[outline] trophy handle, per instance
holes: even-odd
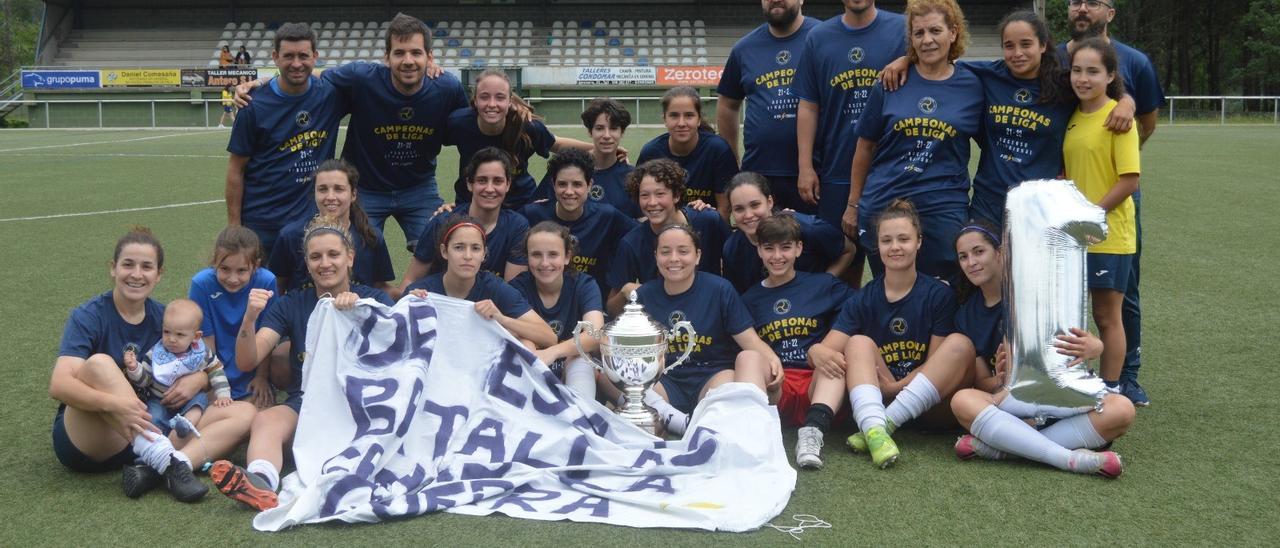
[[[580,320],[573,330],[573,339],[580,356],[598,370],[605,373],[605,370],[602,364],[591,357],[589,353],[585,351],[580,340],[581,335],[584,331],[589,335],[597,339],[601,338],[601,333],[589,322]]]
[[[675,334],[683,330],[687,335],[687,339],[684,350],[680,357],[670,366],[666,368],[667,372],[685,362],[691,353],[695,345],[695,339],[696,334],[690,322],[686,321],[681,321],[673,325],[670,334],[673,339]]]

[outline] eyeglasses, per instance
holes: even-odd
[[[1096,10],[1103,6],[1109,9],[1113,8],[1112,4],[1101,0],[1067,0],[1068,6],[1073,9],[1077,9],[1083,5],[1084,6],[1091,10]]]

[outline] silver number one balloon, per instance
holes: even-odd
[[[1006,202],[1005,243],[1005,283],[1007,314],[1006,342],[1009,350],[1008,388],[1012,396],[1029,403],[1066,407],[1098,407],[1105,392],[1103,381],[1087,368],[1087,362],[1073,367],[1066,366],[1072,358],[1058,353],[1054,345],[1055,337],[1074,327],[1086,329],[1086,247],[1106,238],[1105,211],[1088,201],[1070,180],[1039,180],[1025,182],[1009,191]]]

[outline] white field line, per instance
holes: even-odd
[[[0,154],[0,158],[17,157],[73,157],[77,158],[88,157],[94,157],[103,158],[107,157],[116,158],[184,158],[189,159],[193,158],[206,159],[227,159],[228,155],[161,154],[132,153],[7,153]]]
[[[40,150],[77,147],[82,146],[123,143],[153,140],[186,135],[199,134],[189,132],[187,133],[181,133],[142,137],[126,139],[62,144],[15,148],[9,149],[0,149],[0,153],[17,152],[36,150]]]
[[[86,212],[71,213],[37,216],[8,218],[0,219],[0,223],[7,222],[29,221],[51,219],[101,215],[121,213],[165,209],[223,203],[223,199],[212,200],[142,207]]]

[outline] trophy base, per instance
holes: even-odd
[[[617,414],[621,417],[642,430],[652,435],[659,437],[664,437],[665,432],[665,428],[662,423],[657,412],[649,406],[641,404],[638,408],[628,406],[618,410]]]

